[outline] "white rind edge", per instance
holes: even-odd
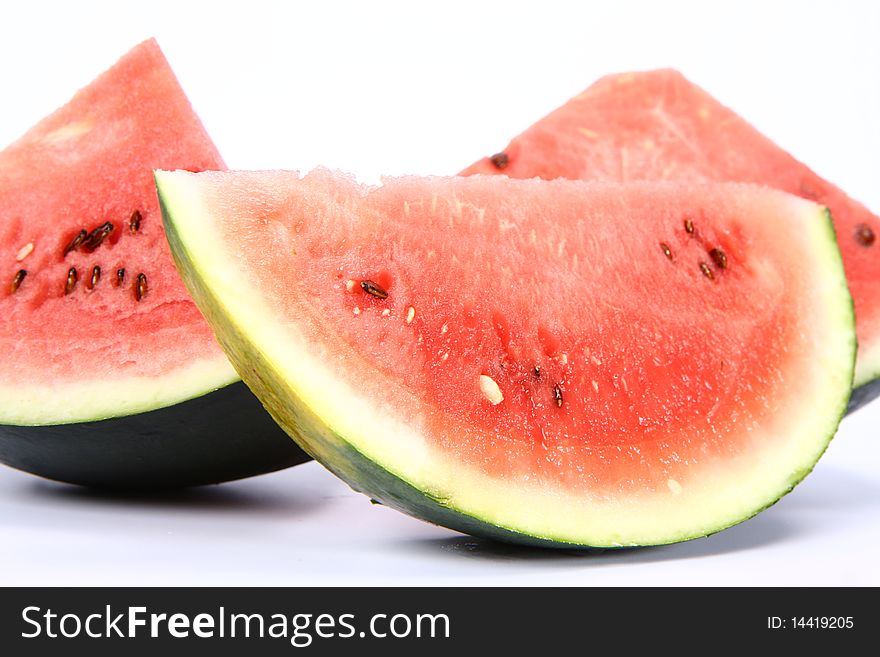
[[[527,483],[491,478],[431,447],[419,431],[418,418],[395,418],[392,409],[377,407],[376,400],[364,398],[355,388],[338,380],[294,326],[274,323],[271,308],[225,253],[226,247],[211,228],[213,221],[200,198],[196,174],[156,172],[165,206],[174,208],[173,225],[186,253],[175,254],[188,260],[187,265],[219,304],[212,310],[232,325],[244,343],[240,352],[255,352],[280,375],[274,378],[287,388],[273,391],[282,398],[299,399],[343,442],[392,474],[450,508],[493,525],[540,538],[567,543],[611,547],[669,543],[710,534],[748,518],[781,498],[811,470],[833,436],[846,407],[852,380],[855,345],[852,304],[830,221],[820,206],[792,197],[790,202],[817,216],[811,221],[805,218],[805,242],[813,247],[816,266],[815,297],[821,302],[827,322],[816,330],[813,393],[783,418],[770,435],[752,437],[769,445],[756,457],[725,461],[722,467],[702,471],[701,478],[682,486],[677,482],[641,498],[606,500]],[[236,363],[242,371],[248,363]]]
[[[39,426],[78,423],[131,415],[169,406],[194,398],[236,382],[239,378],[228,359],[221,353],[212,358],[201,359],[168,372],[160,377],[127,377],[104,381],[61,382],[51,387],[29,385],[0,385],[0,425]]]

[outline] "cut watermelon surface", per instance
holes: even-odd
[[[880,376],[880,246],[875,238],[880,234],[880,218],[784,151],[748,123],[675,70],[660,70],[607,76],[523,132],[502,151],[476,163],[461,173],[503,174],[515,178],[558,178],[625,181],[630,180],[737,181],[768,185],[820,203],[831,210],[856,311],[859,352],[855,378],[854,407],[880,394],[880,384],[867,385]]]
[[[497,177],[389,179],[379,188],[362,186],[340,174],[317,170],[302,179],[290,172],[156,173],[169,242],[185,281],[239,372],[283,427],[314,456],[357,489],[390,506],[459,530],[521,542],[598,546],[659,544],[703,536],[748,518],[786,493],[814,466],[834,432],[849,398],[855,351],[852,305],[826,209],[782,192],[744,185],[517,181]]]
[[[70,101],[0,153],[0,260],[3,278],[0,304],[0,461],[51,478],[93,485],[175,485],[212,482],[278,468],[304,458],[240,382],[178,276],[165,239],[152,176],[155,166],[198,170],[223,168],[222,159],[193,111],[155,41],[140,44]]]

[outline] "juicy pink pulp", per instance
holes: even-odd
[[[501,174],[516,178],[615,180],[739,181],[766,185],[818,202],[831,210],[856,311],[858,341],[862,348],[878,344],[880,337],[880,218],[799,162],[718,101],[672,69],[607,76],[523,132],[504,149],[502,159],[485,158],[466,169],[462,174]]]
[[[193,304],[173,265],[163,229],[152,176],[153,168],[219,169],[224,164],[191,108],[155,41],[146,41],[128,53],[117,64],[76,95],[71,102],[38,124],[0,154],[0,262],[3,266],[0,293],[0,350],[4,354],[0,371],[4,384],[51,385],[116,377],[160,375],[200,358],[219,357],[221,353],[206,322]],[[65,248],[82,229],[91,232],[108,221],[114,230],[91,253],[83,244],[65,255]],[[142,218],[134,233],[129,221],[136,210]],[[138,274],[144,274],[141,299],[137,301]],[[13,283],[19,270],[27,271],[16,290]],[[76,283],[68,290],[70,268],[76,270]],[[124,282],[118,285],[117,270],[125,268]],[[92,288],[94,268],[100,267],[100,276]]]
[[[750,437],[761,433],[813,374],[805,354],[816,353],[812,327],[823,310],[809,305],[812,274],[790,264],[804,255],[799,220],[821,221],[818,207],[772,190],[731,186],[698,187],[644,184],[625,187],[577,182],[510,181],[487,177],[392,180],[368,190],[337,174],[318,171],[299,181],[294,173],[274,172],[199,175],[220,239],[280,325],[296,327],[324,363],[378,408],[417,428],[445,452],[497,476],[529,476],[597,490],[644,490],[687,479],[690,467],[756,448]],[[500,403],[480,385],[489,376],[504,398]]]

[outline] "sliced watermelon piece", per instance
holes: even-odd
[[[66,104],[0,153],[0,262],[3,266],[0,313],[0,461],[27,471],[68,482],[106,486],[172,486],[214,482],[274,470],[303,460],[306,456],[278,429],[235,374],[177,274],[167,246],[152,178],[152,168],[221,169],[224,163],[192,109],[155,41],[149,40],[136,47]]]
[[[852,409],[880,394],[880,370],[880,242],[880,218],[802,164],[713,97],[672,69],[613,75],[602,78],[578,96],[537,122],[516,138],[504,150],[467,168],[462,174],[503,174],[515,178],[563,178],[593,180],[705,180],[750,182],[774,187],[818,202],[831,210],[856,311],[859,349]]]
[[[389,179],[381,188],[364,187],[342,175],[320,170],[302,178],[287,172],[213,173],[157,172],[157,182],[169,242],[185,281],[239,372],[281,425],[315,457],[355,488],[388,505],[451,528],[513,541],[598,546],[661,544],[710,534],[751,516],[780,498],[810,471],[834,433],[849,399],[855,352],[853,311],[831,223],[823,206],[774,190],[743,185],[603,184],[574,181],[519,181],[497,177]]]

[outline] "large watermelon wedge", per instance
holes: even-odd
[[[148,487],[210,483],[278,469],[304,460],[306,456],[284,435],[237,377],[180,280],[167,247],[152,178],[154,166],[197,170],[223,168],[222,161],[154,40],[140,44],[62,107],[0,154],[0,462],[57,480],[97,486]]]
[[[815,201],[830,208],[833,218],[856,311],[859,351],[851,410],[880,395],[880,243],[880,217],[810,170],[714,98],[673,69],[606,76],[517,136],[504,150],[469,167],[462,174],[499,173],[518,178],[563,178],[593,180],[705,180],[750,182],[774,187]]]
[[[486,177],[387,180],[379,189],[362,186],[342,175],[320,170],[303,178],[287,172],[217,173],[158,172],[156,176],[169,242],[185,281],[239,372],[284,428],[314,456],[355,488],[390,506],[456,529],[526,543],[604,546],[667,543],[706,535],[748,518],[780,498],[810,471],[834,433],[849,398],[855,352],[853,313],[832,226],[822,206],[775,190],[741,185],[604,184]]]

